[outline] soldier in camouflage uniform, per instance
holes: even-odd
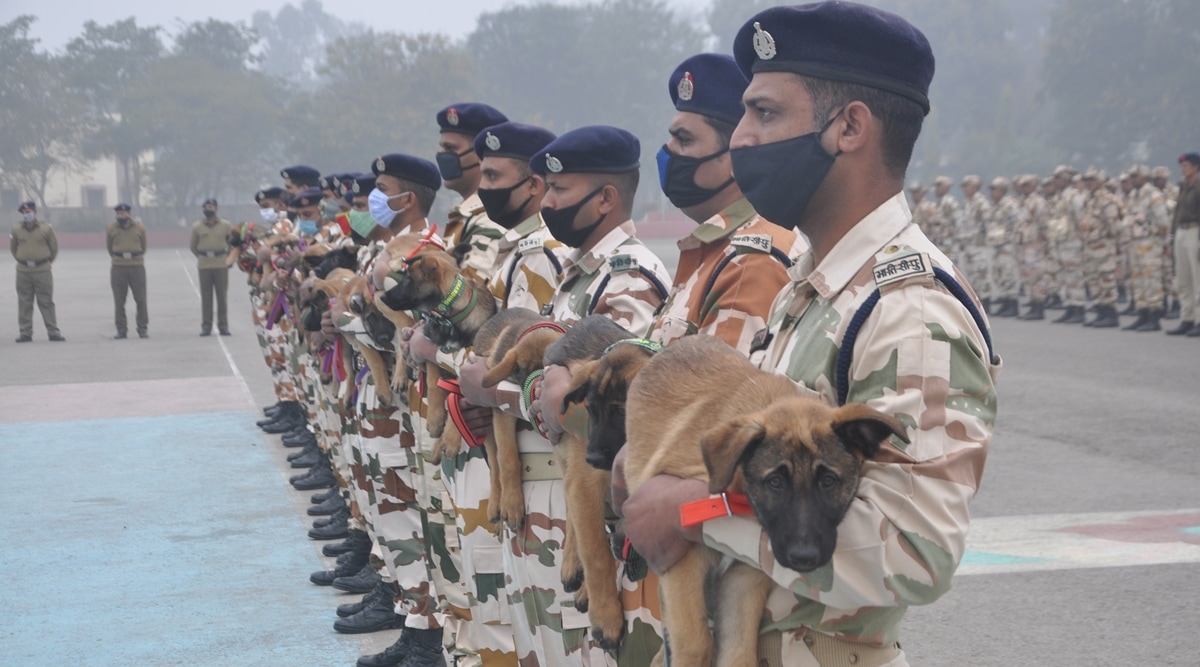
[[[1086,290],[1083,274],[1083,244],[1079,226],[1085,194],[1081,188],[1081,181],[1076,169],[1061,164],[1055,171],[1057,192],[1054,203],[1054,210],[1049,227],[1053,252],[1058,268],[1058,286],[1065,311],[1054,323],[1080,324],[1085,322]]]
[[[959,253],[956,263],[959,269],[976,289],[986,311],[990,302],[989,275],[992,253],[984,241],[985,222],[990,214],[991,203],[981,191],[982,179],[977,175],[966,175],[960,184],[964,195],[964,204],[956,232],[956,243]],[[914,209],[913,214],[915,223],[918,211]]]
[[[953,573],[965,550],[969,502],[979,486],[996,412],[995,375],[999,367],[968,286],[957,296],[946,288],[948,276],[962,283],[951,262],[913,223],[902,194],[904,158],[882,172],[877,160],[892,157],[884,146],[887,130],[841,82],[870,87],[886,79],[893,96],[909,123],[919,123],[928,104],[925,92],[932,73],[932,56],[922,35],[896,16],[850,3],[827,4],[769,9],[752,18],[735,39],[734,52],[744,72],[754,72],[746,98],[770,99],[780,118],[803,118],[789,126],[764,122],[751,104],[733,139],[735,157],[763,163],[756,169],[734,159],[740,185],[762,215],[798,226],[815,244],[790,272],[792,284],[777,297],[761,340],[766,348],[765,369],[784,373],[829,404],[859,400],[906,423],[911,443],[885,442],[883,454],[868,467],[839,531],[832,562],[804,575],[775,563],[760,524],[752,517],[722,517],[704,523],[701,530],[680,528],[677,504],[709,497],[706,482],[658,476],[645,483],[624,505],[627,534],[656,569],[666,569],[697,540],[766,572],[777,585],[767,600],[756,663],[769,666],[834,664],[907,665],[897,642],[901,618],[910,605],[931,603],[950,588]],[[774,152],[779,143],[817,131],[821,147],[842,166],[824,176],[796,152]],[[874,293],[880,299],[858,334],[846,384],[835,379],[838,353],[854,315]],[[842,59],[838,67],[819,67],[823,76],[839,76],[812,100],[806,86],[786,70],[807,76],[814,57],[828,58],[831,52]],[[865,59],[829,44],[829,34],[860,34],[863,44],[888,44],[892,52]],[[872,210],[856,211],[836,194],[852,188],[881,203]],[[789,196],[799,186],[832,207],[810,212],[808,201]],[[860,119],[876,132],[872,146],[858,143]],[[885,74],[878,62],[913,62],[911,67]],[[773,180],[778,169],[805,176]],[[769,59],[770,69],[755,66]]]
[[[935,214],[935,204],[926,198],[927,190],[919,181],[914,180],[909,184],[910,204],[914,221],[923,232],[927,234]]]
[[[951,191],[953,180],[946,176],[939,176],[935,179],[934,187],[935,211],[929,226],[931,233],[929,237],[936,245],[949,255],[956,254],[956,237],[961,211],[961,204]]]
[[[1179,316],[1180,304],[1175,275],[1175,268],[1173,246],[1173,234],[1169,234],[1165,245],[1164,252],[1167,257],[1164,275],[1164,289],[1168,296],[1167,312],[1163,315],[1167,319],[1173,319]],[[1179,190],[1177,186],[1170,182],[1171,173],[1169,168],[1165,166],[1158,166],[1152,170],[1152,184],[1164,194],[1166,202],[1169,219],[1173,219],[1176,201],[1178,197]]]
[[[1044,320],[1044,309],[1051,285],[1051,278],[1047,267],[1049,246],[1047,235],[1048,205],[1044,198],[1037,192],[1039,181],[1036,175],[1022,175],[1016,184],[1020,203],[1023,208],[1023,214],[1015,230],[1020,278],[1030,302],[1028,312],[1019,318],[1025,320]]]
[[[997,177],[990,184],[991,207],[984,226],[984,241],[989,250],[989,293],[993,315],[1001,317],[1017,316],[1020,281],[1016,250],[1016,231],[1024,216],[1020,203],[1009,193],[1010,183],[1007,178]]]
[[[1160,322],[1166,298],[1164,286],[1167,258],[1164,251],[1166,240],[1170,233],[1170,220],[1165,195],[1150,182],[1150,168],[1145,165],[1135,165],[1130,172],[1133,190],[1127,201],[1126,225],[1130,230],[1130,243],[1128,247],[1131,267],[1130,280],[1130,296],[1137,310],[1137,319],[1123,329],[1146,332],[1162,330]]]
[[[1115,306],[1117,299],[1117,284],[1116,279],[1120,255],[1117,237],[1123,216],[1123,208],[1119,197],[1106,187],[1107,179],[1103,171],[1091,168],[1084,175],[1083,180],[1090,193],[1086,199],[1079,227],[1084,246],[1084,275],[1097,317],[1084,325],[1097,328],[1109,328],[1119,326],[1119,321]]]

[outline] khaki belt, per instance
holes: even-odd
[[[212,258],[221,257],[227,254],[227,251],[204,251],[202,254],[206,257]]]
[[[34,268],[45,265],[50,262],[49,258],[44,260],[36,261],[22,261],[21,263],[30,268]]]
[[[879,667],[887,664],[900,655],[899,644],[886,647],[877,647],[841,639],[831,635],[804,628],[803,641],[821,667]],[[760,636],[759,654],[763,660],[759,663],[770,667],[787,667],[782,661],[782,632],[775,631]]]
[[[114,253],[114,257],[118,259],[130,259],[137,258],[141,257],[142,253],[140,252],[126,252],[120,253]]]
[[[557,480],[562,479],[561,468],[553,453],[521,453],[520,458],[522,478],[522,482]]]

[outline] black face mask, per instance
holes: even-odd
[[[528,176],[512,186],[506,188],[480,189],[476,191],[486,211],[489,219],[506,229],[512,229],[523,220],[522,212],[527,204],[533,199],[532,194],[518,206],[511,210],[506,209],[512,193],[519,187],[531,179]]]
[[[214,210],[209,209],[205,209],[204,208],[203,213],[206,217],[213,217],[216,215],[216,211]]]
[[[664,145],[656,155],[660,178],[660,186],[672,205],[678,208],[685,208],[698,205],[709,200],[735,181],[732,177],[716,188],[703,188],[695,183],[695,173],[701,165],[728,152],[727,148],[707,156],[698,158],[684,156],[673,153]]]
[[[602,190],[604,185],[582,198],[577,204],[557,210],[544,208],[540,211],[550,233],[555,239],[572,248],[579,248],[587,239],[595,228],[601,224],[605,218],[606,214],[601,215],[595,222],[579,230],[571,229],[578,213],[584,205]]]
[[[785,228],[796,228],[812,197],[830,170],[838,154],[832,155],[820,144],[821,135],[839,115],[840,111],[818,131],[785,140],[762,145],[731,149],[730,153],[735,178],[744,195],[759,215]]]
[[[461,164],[461,157],[473,152],[473,149],[469,149],[461,153],[448,152],[438,152],[435,157],[438,168],[443,180],[450,181],[462,178],[464,170]],[[469,169],[479,167],[478,163],[466,168]]]

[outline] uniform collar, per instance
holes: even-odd
[[[823,299],[829,300],[845,289],[857,273],[892,239],[911,223],[912,215],[902,191],[886,201],[853,226],[837,243],[817,266],[813,267],[813,255],[811,249],[788,271],[794,281],[810,283]]]
[[[605,236],[590,250],[586,253],[582,253],[577,249],[572,252],[564,264],[564,274],[569,273],[574,266],[578,266],[584,273],[593,274],[607,263],[608,257],[612,252],[626,241],[634,237],[635,228],[632,220],[628,220],[612,230]]]
[[[686,237],[680,240],[677,244],[681,250],[691,249],[729,237],[757,215],[753,207],[746,198],[742,197],[708,219],[702,222]]]
[[[463,199],[454,209],[466,219],[477,214],[483,210],[482,200],[476,192]]]
[[[510,248],[516,245],[519,241],[532,234],[542,227],[542,222],[540,213],[535,213],[511,229],[505,231],[501,239],[501,246]]]

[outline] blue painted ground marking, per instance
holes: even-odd
[[[0,518],[0,569],[6,580],[0,592],[0,665],[314,665],[353,664],[356,648],[332,632],[327,589],[310,585],[306,576],[321,565],[304,533],[307,528],[287,498],[286,486],[248,412],[0,425],[0,445],[5,456],[0,479],[7,501]]]
[[[960,565],[979,566],[989,566],[1022,564],[1042,562],[1048,559],[1016,556],[1007,554],[967,551],[964,555]]]

